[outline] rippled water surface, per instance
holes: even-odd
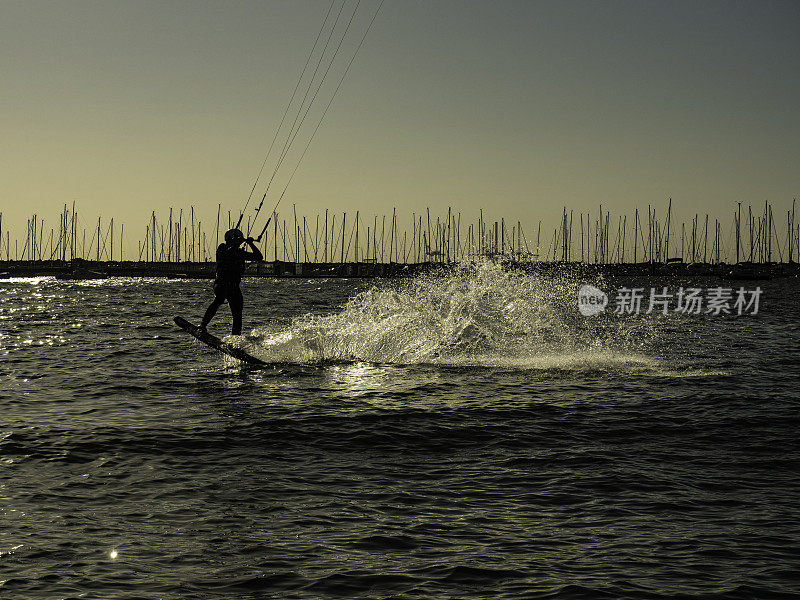
[[[172,325],[174,314],[197,322],[211,296],[208,281],[136,279],[72,282],[49,279],[0,280],[0,598],[209,599],[308,598],[796,598],[800,589],[800,455],[798,449],[798,280],[744,283],[764,289],[757,316],[661,315],[581,317],[575,305],[580,280],[508,274],[488,266],[444,276],[384,283],[350,280],[245,280],[245,339],[229,338],[272,365],[266,368],[245,367],[212,351]],[[231,323],[224,306],[210,328],[222,336]],[[689,281],[652,280],[642,285],[679,287]],[[594,281],[607,290],[626,282]],[[720,281],[691,282],[709,288]]]

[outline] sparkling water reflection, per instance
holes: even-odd
[[[795,280],[765,282],[760,315],[738,318],[680,315],[587,319],[578,315],[574,299],[581,281],[509,275],[485,266],[483,271],[401,282],[246,280],[247,347],[276,363],[260,370],[228,362],[171,325],[175,313],[196,321],[211,297],[207,281],[122,279],[63,282],[51,278],[0,281],[0,591],[7,597],[198,598],[675,598],[790,598],[800,582],[793,566],[800,537],[797,432],[798,333]],[[231,319],[222,309],[212,329],[226,332]]]

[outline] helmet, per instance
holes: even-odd
[[[240,242],[244,240],[244,236],[242,232],[238,229],[234,228],[226,232],[224,236],[225,242],[229,244]]]

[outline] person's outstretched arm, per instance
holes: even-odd
[[[258,248],[254,243],[254,238],[246,238],[245,243],[251,248],[252,252],[246,251],[248,250],[243,250],[244,254],[246,260],[255,261],[259,261],[263,260],[263,256],[261,252]]]

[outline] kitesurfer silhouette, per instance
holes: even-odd
[[[245,270],[245,261],[259,261],[264,259],[260,250],[255,246],[253,238],[245,238],[242,232],[235,228],[225,232],[225,243],[219,245],[216,252],[216,276],[213,288],[215,294],[215,298],[206,311],[201,323],[200,328],[205,330],[220,306],[227,300],[230,306],[233,318],[232,335],[241,335],[242,323],[243,296],[240,287],[240,282]],[[251,252],[239,247],[243,242],[250,247]]]

